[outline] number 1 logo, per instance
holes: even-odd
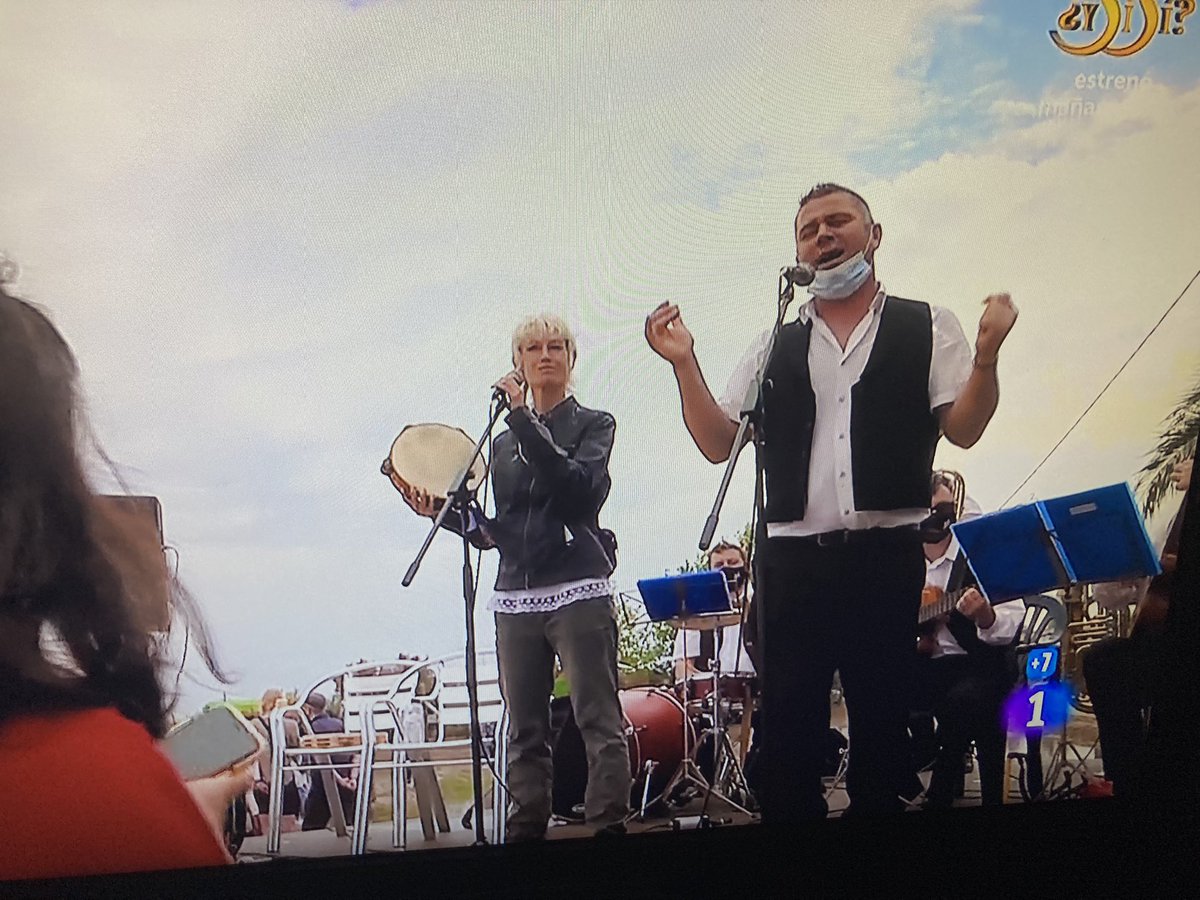
[[[1051,682],[1018,687],[1009,695],[1004,708],[1005,727],[1010,733],[1020,735],[1030,731],[1039,731],[1061,727],[1067,720],[1071,691],[1069,686],[1060,682]]]
[[[1032,716],[1026,724],[1026,728],[1035,728],[1039,729],[1044,728],[1046,723],[1042,717],[1045,695],[1044,689],[1031,694],[1028,699],[1033,708]]]

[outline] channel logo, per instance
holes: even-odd
[[[1050,38],[1060,50],[1074,56],[1091,56],[1102,52],[1113,57],[1129,57],[1143,50],[1158,36],[1177,37],[1185,33],[1185,20],[1195,12],[1198,0],[1098,0],[1098,2],[1072,3],[1058,16],[1057,29],[1049,32]]]

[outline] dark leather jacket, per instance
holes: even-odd
[[[570,395],[541,417],[525,406],[510,411],[504,422],[510,427],[495,438],[492,454],[492,475],[496,509],[494,518],[485,518],[475,502],[470,507],[476,526],[468,535],[473,545],[482,549],[499,548],[501,558],[495,587],[499,590],[539,588],[582,579],[608,577],[616,566],[616,542],[613,533],[599,527],[598,514],[612,486],[607,467],[615,433],[615,419],[611,414],[583,407]],[[457,534],[461,526],[452,513],[444,523]]]

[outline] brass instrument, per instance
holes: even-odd
[[[965,498],[965,482],[961,474],[952,470],[945,469],[933,471],[933,479],[943,479],[948,482],[953,495],[955,519],[957,521],[961,519]]]
[[[1119,612],[1110,612],[1103,609],[1093,600],[1090,586],[1077,585],[1062,592],[1062,599],[1068,615],[1068,623],[1062,639],[1062,656],[1061,671],[1063,679],[1072,687],[1071,705],[1081,712],[1091,714],[1093,710],[1084,679],[1082,665],[1086,652],[1095,644],[1121,634],[1124,616]]]

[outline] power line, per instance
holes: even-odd
[[[1200,270],[1197,270],[1187,284],[1129,356],[1080,415],[1059,440],[1001,505],[1000,508],[1004,508],[1034,476],[1067,439],[1098,402],[1170,314],[1200,275]]]

